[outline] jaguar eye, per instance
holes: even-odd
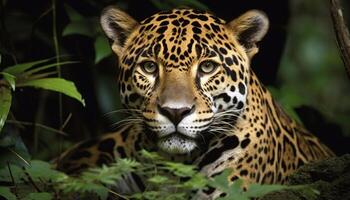
[[[153,73],[157,72],[157,70],[158,68],[156,63],[152,61],[144,61],[146,62],[142,62],[140,65],[143,71],[149,74],[155,74]]]
[[[218,65],[216,62],[210,61],[202,61],[204,62],[200,63],[199,67],[199,71],[202,73],[206,74],[210,74],[210,73],[214,72]]]

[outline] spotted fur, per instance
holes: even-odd
[[[233,173],[227,178],[231,181],[241,178],[247,183],[284,183],[289,175],[302,164],[330,157],[333,153],[314,136],[288,116],[272,97],[269,92],[260,82],[250,67],[250,60],[258,51],[257,44],[268,31],[268,19],[262,12],[254,10],[248,12],[228,23],[209,13],[190,9],[176,9],[155,14],[139,23],[118,8],[108,6],[102,14],[101,21],[102,27],[108,37],[113,41],[112,48],[119,60],[119,85],[122,102],[137,120],[133,123],[122,126],[114,133],[107,135],[100,139],[82,143],[67,152],[61,158],[57,168],[70,172],[76,172],[86,167],[113,162],[116,157],[138,157],[136,152],[142,149],[156,151],[172,160],[195,164],[201,172],[210,177],[228,168],[233,168]],[[219,193],[213,189],[199,193],[200,199],[217,197]]]

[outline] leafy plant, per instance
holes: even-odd
[[[66,11],[68,15],[71,22],[67,25],[63,31],[63,36],[67,36],[76,34],[81,35],[83,35],[94,39],[95,40],[94,44],[95,54],[95,63],[99,63],[102,59],[112,55],[112,52],[108,41],[104,35],[100,27],[98,17],[85,17],[81,15],[76,11],[72,8],[66,5]]]
[[[302,186],[265,185],[251,184],[246,192],[242,190],[242,180],[238,180],[230,184],[227,179],[231,171],[227,170],[212,179],[205,178],[202,174],[195,170],[194,166],[169,161],[155,153],[148,152],[143,150],[140,153],[143,160],[139,162],[131,159],[120,159],[108,166],[97,167],[89,169],[78,176],[70,176],[62,172],[54,170],[48,162],[32,160],[30,164],[23,167],[11,165],[0,170],[0,182],[8,183],[9,187],[0,187],[0,195],[8,199],[34,199],[38,197],[41,199],[73,199],[77,198],[84,199],[107,199],[108,195],[132,199],[148,200],[159,199],[175,200],[190,199],[193,195],[193,191],[205,188],[209,186],[226,193],[226,196],[218,198],[222,200],[228,199],[233,200],[248,200],[253,197],[260,197],[270,192],[285,189],[302,189],[308,187]],[[146,187],[144,191],[140,192],[136,191],[131,195],[121,194],[115,191],[115,186],[119,183],[125,186],[130,186],[127,178],[130,173],[134,173],[143,178]],[[314,195],[314,191],[310,190]]]
[[[2,71],[0,73],[3,77],[0,81],[0,132],[4,125],[11,107],[12,94],[11,90],[15,91],[16,88],[27,87],[32,87],[45,89],[54,91],[62,93],[68,96],[77,100],[84,105],[86,105],[81,95],[77,90],[73,82],[66,80],[62,78],[54,78],[48,77],[57,73],[57,70],[49,70],[59,65],[65,65],[75,63],[74,61],[66,61],[59,63],[55,62],[54,64],[50,62],[51,58],[42,60],[18,64],[6,68]]]

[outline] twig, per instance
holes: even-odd
[[[12,124],[10,123],[14,124],[23,125],[31,126],[35,126],[40,128],[45,129],[52,132],[60,134],[65,136],[69,135],[67,133],[61,130],[58,130],[45,125],[39,123],[35,123],[23,121],[11,120],[6,120],[6,122]]]
[[[349,31],[346,25],[341,8],[339,1],[340,0],[330,0],[330,9],[331,17],[333,22],[333,26],[335,33],[338,46],[339,47],[344,66],[347,72],[348,77],[350,78],[350,40]]]
[[[14,186],[14,193],[17,198],[20,198],[18,196],[17,185],[14,179],[11,168],[9,162],[7,162],[8,169],[9,171],[13,186]]]
[[[110,189],[107,190],[112,194],[116,196],[124,199],[129,200],[129,198],[114,191]]]
[[[21,160],[26,164],[29,166],[30,166],[29,162],[25,160],[22,156],[12,149],[11,148],[7,148],[8,150],[14,154]]]
[[[40,188],[37,186],[29,174],[25,171],[26,172],[24,172],[28,179],[29,183],[31,183],[36,190],[37,192],[41,192]]]
[[[72,116],[72,112],[71,114],[70,112],[63,124],[60,128],[59,130],[62,131],[66,126],[70,120]]]

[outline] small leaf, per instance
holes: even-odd
[[[11,194],[10,188],[6,187],[0,187],[0,197],[3,197],[8,200],[16,200],[17,198],[12,192]]]
[[[36,193],[31,193],[27,195],[24,199],[25,200],[49,200],[53,199],[53,195],[51,193],[43,192],[40,192]]]
[[[107,57],[111,55],[112,53],[109,43],[105,36],[101,35],[99,35],[96,39],[94,44],[95,52],[95,63],[97,63],[101,61],[102,59]]]
[[[37,61],[29,62],[18,64],[17,64],[6,68],[2,71],[15,76],[31,68],[36,65],[47,62],[48,61],[52,59],[53,58],[47,58],[49,59],[45,59]]]
[[[73,82],[60,78],[42,78],[44,79],[30,80],[18,84],[17,87],[28,87],[28,86],[45,89],[54,91],[62,93],[77,100],[85,106],[85,103],[81,95],[78,91]]]
[[[0,134],[8,115],[11,105],[12,99],[12,95],[10,89],[6,87],[0,87]]]
[[[208,183],[208,179],[203,176],[202,174],[198,173],[196,174],[189,180],[182,184],[187,188],[192,189],[200,189],[204,188],[207,184]]]
[[[188,177],[192,176],[197,172],[194,170],[194,166],[190,165],[186,165],[181,163],[169,162],[165,162],[165,167],[175,174],[176,176],[183,177]]]
[[[170,179],[166,178],[168,177],[157,175],[154,176],[148,179],[149,182],[157,184],[161,184],[166,182]]]

